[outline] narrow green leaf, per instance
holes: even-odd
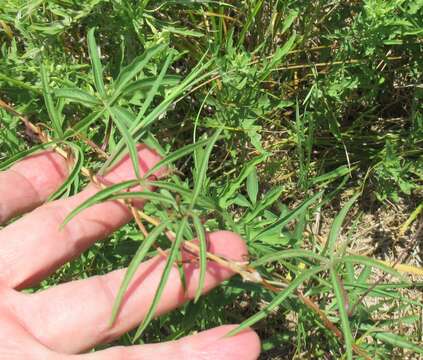
[[[112,107],[118,110],[120,114],[120,118],[126,126],[128,129],[134,124],[135,120],[135,114],[127,107],[123,107],[116,105]]]
[[[133,258],[130,263],[127,269],[124,277],[122,281],[112,309],[112,313],[110,321],[110,325],[111,327],[114,323],[118,314],[122,301],[130,283],[134,276],[139,266],[144,259],[153,244],[156,240],[159,235],[163,232],[168,225],[168,221],[160,224],[151,231],[139,247]]]
[[[118,96],[123,90],[131,81],[132,79],[140,73],[148,62],[157,54],[165,49],[167,47],[163,44],[159,44],[148,49],[141,55],[137,57],[126,67],[122,69],[114,85],[115,92],[114,93],[114,97]],[[134,84],[134,82],[131,83]]]
[[[65,218],[61,227],[63,227],[78,214],[85,209],[95,204],[106,200],[115,193],[122,190],[131,188],[136,185],[139,185],[143,182],[140,180],[128,180],[130,181],[125,181],[108,187],[98,192],[86,200],[69,213],[66,218]]]
[[[272,59],[266,67],[266,69],[262,71],[261,75],[260,76],[260,80],[263,81],[268,77],[270,73],[286,56],[293,48],[297,37],[296,33],[294,32],[281,48],[277,49],[275,53],[273,54]]]
[[[252,204],[255,205],[257,200],[258,188],[258,180],[256,168],[254,168],[252,172],[248,175],[246,185],[247,189],[247,193]]]
[[[238,177],[230,182],[225,187],[223,191],[219,197],[219,205],[223,208],[227,208],[228,204],[228,200],[234,196],[241,186],[241,185],[251,172],[255,170],[256,165],[260,164],[268,157],[264,154],[254,158],[246,163],[246,164],[242,169]]]
[[[145,145],[151,149],[156,151],[156,153],[162,157],[165,157],[166,155],[166,151],[151,131],[148,131],[145,136],[143,140]]]
[[[410,350],[418,354],[423,355],[423,347],[419,344],[415,344],[409,341],[406,337],[386,332],[376,332],[373,336],[378,339],[382,341],[395,347],[401,347],[401,348]]]
[[[347,263],[345,264],[346,272],[346,278],[348,282],[354,282],[355,280],[355,274],[354,265],[351,263]]]
[[[49,116],[52,122],[53,128],[57,135],[61,138],[63,135],[62,123],[62,119],[60,114],[54,103],[49,85],[49,81],[47,72],[43,63],[41,63],[40,66],[41,77],[42,87],[44,99]]]
[[[68,142],[64,142],[67,146],[73,150],[74,160],[73,166],[68,176],[59,188],[54,193],[49,196],[48,201],[51,201],[59,197],[72,184],[79,175],[84,162],[84,154],[81,148],[74,143]]]
[[[145,116],[143,120],[136,124],[132,130],[131,128],[131,134],[136,142],[148,131],[148,126],[156,120],[160,115],[164,113],[174,100],[179,96],[183,97],[183,93],[190,87],[201,81],[211,74],[209,73],[202,74],[202,72],[212,64],[212,60],[204,64],[199,63],[183,81],[179,85],[172,88],[163,101],[152,110],[149,114]],[[123,157],[124,142],[120,141],[113,152],[100,170],[100,174],[105,173],[107,169],[114,165],[118,161]]]
[[[52,142],[33,146],[29,149],[24,150],[18,153],[4,161],[0,164],[0,171],[6,170],[6,169],[10,167],[15,163],[25,158],[26,157],[31,155],[41,150],[43,150],[48,149],[50,145],[57,143],[58,142],[54,141]]]
[[[112,186],[122,185],[122,188],[116,188],[115,192],[132,187],[136,185],[140,185],[141,183],[145,186],[149,186],[167,190],[181,195],[184,199],[184,196],[190,204],[192,197],[192,189],[185,187],[169,182],[160,181],[136,180],[130,180]],[[213,201],[213,200],[205,196],[201,195],[197,198],[197,204],[211,210],[217,210],[217,205]],[[104,200],[108,199],[113,195],[103,195]],[[110,188],[104,189],[106,190]]]
[[[382,283],[382,285],[378,285],[372,290],[368,294],[368,296],[388,298],[396,299],[400,301],[400,302],[404,304],[408,304],[423,308],[423,303],[421,302],[410,300],[399,294],[402,292],[394,292],[400,288],[408,287],[411,285],[405,284],[393,286],[386,291],[378,289],[380,288],[384,289],[383,285],[387,285]],[[369,284],[359,284],[355,282],[353,283],[345,283],[345,288],[351,288],[355,291],[357,288],[362,290],[361,294],[362,293],[367,292],[369,288]]]
[[[282,28],[280,33],[283,34],[293,23],[298,16],[299,15],[299,11],[297,10],[291,10],[288,14],[283,23]]]
[[[54,92],[55,96],[59,98],[63,98],[72,102],[76,102],[81,104],[85,106],[89,106],[100,105],[101,103],[96,97],[84,91],[77,88],[64,88],[60,89],[56,89]]]
[[[365,266],[362,270],[356,281],[358,282],[356,283],[366,284],[367,281],[372,272],[372,268],[367,266]],[[347,262],[346,261],[346,265],[352,263]]]
[[[347,360],[352,360],[353,339],[347,311],[346,304],[344,300],[342,288],[338,278],[335,271],[337,271],[331,266],[330,272],[330,276],[336,298],[337,302],[337,306],[338,308],[341,321],[342,332],[343,332],[347,355]]]
[[[204,190],[203,188],[204,182],[206,178],[209,159],[210,155],[215,144],[219,136],[223,129],[219,129],[215,131],[215,132],[209,140],[209,142],[205,150],[200,166],[196,171],[195,185],[194,186],[190,208],[191,209],[193,208],[200,193]]]
[[[200,272],[199,281],[194,301],[196,303],[200,297],[203,291],[204,287],[206,273],[207,267],[207,247],[206,236],[205,231],[200,219],[197,215],[193,215],[193,222],[199,242],[199,246],[200,250],[199,252],[200,264]]]
[[[161,160],[155,165],[151,168],[149,170],[144,176],[144,178],[147,178],[153,174],[158,170],[167,166],[177,160],[193,152],[196,148],[204,145],[209,142],[209,139],[204,139],[192,144],[187,145],[169,154]]]
[[[264,2],[264,0],[257,0],[251,4],[252,6],[247,7],[250,11],[245,22],[242,27],[239,37],[238,44],[238,46],[242,46],[244,42],[245,38],[245,37],[250,29],[256,18],[257,14],[260,10]]]
[[[38,95],[42,95],[42,90],[39,89],[39,87],[36,87],[29,84],[16,78],[12,78],[1,72],[0,73],[0,80],[6,82],[15,87],[23,89],[28,90]]]
[[[321,183],[327,184],[335,180],[339,177],[341,177],[350,174],[352,170],[356,168],[356,166],[352,167],[351,168],[346,165],[343,165],[325,174],[310,179],[310,185],[312,186]]]
[[[246,224],[250,222],[256,218],[260,213],[269,207],[276,201],[279,199],[284,189],[281,187],[275,187],[266,193],[264,196],[256,205],[251,211],[246,213],[244,217],[241,220],[241,222]]]
[[[359,264],[366,265],[371,267],[378,268],[383,271],[406,282],[408,282],[408,280],[400,273],[392,267],[391,267],[380,262],[376,260],[365,256],[355,255],[350,255],[346,256],[342,256],[341,262],[347,263],[348,262],[355,264]]]
[[[289,296],[305,281],[311,277],[315,274],[323,270],[323,267],[315,267],[301,273],[284,289],[275,296],[271,302],[260,311],[244,321],[237,327],[229,332],[226,336],[232,336],[237,334],[243,330],[253,325],[259,321],[265,318],[270,312],[276,308]]]
[[[107,200],[130,199],[140,199],[144,200],[157,201],[163,203],[165,203],[176,206],[176,201],[172,198],[156,192],[146,191],[133,191],[129,192],[120,192],[112,195],[107,198]]]
[[[144,102],[142,107],[137,115],[136,122],[137,123],[142,119],[145,113],[152,102],[154,98],[157,94],[159,88],[162,84],[165,75],[171,63],[173,58],[173,54],[169,54],[167,57],[165,62],[160,72],[153,85],[150,89]]]
[[[166,31],[180,35],[186,36],[199,37],[203,37],[204,35],[203,33],[189,29],[185,28],[176,28],[172,26],[167,26],[162,30]]]
[[[66,137],[76,136],[75,135],[85,130],[103,115],[105,111],[105,109],[101,110],[103,111],[93,112],[91,113],[82,119],[73,126],[70,130],[68,128],[67,132]]]
[[[231,203],[237,205],[241,207],[250,208],[252,207],[252,205],[248,199],[243,195],[241,194],[237,194],[235,198],[234,197]]]
[[[261,258],[251,263],[252,268],[253,267],[261,266],[270,262],[271,262],[283,259],[292,258],[308,258],[319,261],[323,263],[327,262],[327,258],[320,255],[316,254],[311,251],[307,250],[296,249],[284,250],[262,256]]]
[[[140,91],[144,92],[151,89],[158,77],[149,77],[144,79],[134,81],[127,85],[121,92],[121,96],[127,96],[132,95],[135,91]],[[158,90],[164,87],[176,86],[180,81],[182,77],[175,75],[166,75],[163,79],[160,86]]]
[[[187,219],[185,216],[181,221],[177,230],[174,242],[173,242],[164,268],[162,274],[159,284],[152,302],[146,315],[145,316],[143,321],[137,330],[135,335],[134,340],[138,339],[146,328],[153,318],[162,295],[171,271],[178,254],[180,250],[180,246],[183,240],[183,236],[187,223]]]
[[[328,250],[331,257],[335,256],[334,252],[336,241],[341,231],[342,225],[347,214],[356,200],[360,195],[360,193],[357,193],[349,200],[337,215],[334,220],[331,227],[327,243],[326,242],[325,248],[322,255],[325,255],[326,251]]]
[[[155,181],[150,183],[156,187],[169,190],[179,194],[187,199],[191,204],[193,195],[191,189],[187,188],[168,182],[159,181]],[[204,207],[211,210],[216,210],[217,206],[210,198],[203,195],[199,195],[197,199],[197,205]],[[150,184],[147,181],[146,184]]]
[[[119,107],[111,107],[109,109],[112,116],[113,121],[116,125],[124,140],[127,146],[130,156],[135,174],[137,178],[141,178],[139,163],[138,153],[136,143],[132,137],[128,129],[126,124],[130,121],[127,117],[127,113]]]
[[[270,233],[277,227],[283,227],[300,215],[311,205],[318,199],[322,196],[323,192],[320,192],[305,201],[292,211],[273,224],[263,230],[256,236],[257,238],[260,236],[264,236],[268,233]]]
[[[95,38],[95,28],[91,28],[88,32],[88,49],[91,62],[95,85],[98,92],[103,99],[106,97],[106,92],[103,80],[103,70],[100,58],[101,57],[99,48],[97,46]]]

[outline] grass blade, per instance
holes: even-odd
[[[268,63],[266,67],[262,72],[261,77],[260,75],[260,80],[263,81],[267,78],[272,70],[285,58],[289,51],[293,49],[297,36],[295,31],[285,43],[284,45],[276,50],[272,57],[272,60]]]
[[[67,135],[67,137],[72,136],[81,132],[87,128],[97,120],[104,114],[105,110],[104,108],[102,111],[95,112],[91,113],[75,124],[71,130],[66,130],[70,132]]]
[[[91,28],[88,32],[88,49],[91,62],[95,85],[97,90],[100,95],[100,97],[104,99],[106,96],[106,92],[103,80],[103,70],[100,58],[100,51],[96,43],[95,36],[95,28]]]
[[[159,116],[165,112],[172,102],[186,90],[202,80],[209,75],[208,73],[200,75],[201,73],[211,65],[212,61],[209,61],[202,65],[198,65],[185,79],[168,94],[165,99],[150,112],[143,120],[136,124],[134,128],[130,131],[135,141],[139,141],[147,130],[148,126],[156,120]],[[124,142],[120,141],[117,145],[114,151],[109,158],[104,164],[99,173],[102,174],[109,168],[113,166],[116,162],[120,160],[123,155]]]
[[[123,69],[121,71],[114,85],[114,89],[115,89],[113,97],[115,98],[119,96],[122,92],[124,88],[128,85],[133,78],[142,71],[146,64],[157,54],[165,49],[167,47],[163,44],[160,44],[147,49],[144,53],[133,60],[132,63]]]
[[[267,192],[263,198],[256,205],[254,209],[253,209],[249,212],[247,212],[241,220],[242,223],[246,224],[250,222],[256,218],[261,212],[270,207],[273,203],[279,199],[281,195],[284,190],[282,187],[275,187]]]
[[[365,266],[362,270],[356,281],[357,283],[364,284],[366,283],[370,275],[371,275],[372,269],[371,267]],[[347,265],[349,265],[354,266],[349,262],[344,263]]]
[[[329,250],[329,254],[332,258],[335,254],[334,253],[336,241],[341,231],[342,225],[347,214],[358,197],[359,197],[360,193],[357,193],[349,200],[337,215],[334,220],[332,224],[326,245],[322,255],[323,255]]]
[[[313,186],[320,183],[324,183],[324,185],[328,184],[333,181],[340,177],[351,174],[352,170],[353,170],[357,167],[355,166],[351,167],[351,168],[346,165],[343,165],[329,172],[319,176],[310,179],[310,185]]]
[[[265,160],[267,156],[265,155],[261,155],[254,158],[248,162],[246,164],[242,169],[238,177],[227,185],[225,187],[223,191],[220,196],[219,204],[222,208],[226,208],[228,205],[228,200],[234,196],[240,187],[243,182],[255,168],[259,164]]]
[[[258,188],[259,184],[258,183],[257,171],[255,167],[252,172],[248,175],[246,184],[248,197],[253,205],[255,205],[257,200]]]
[[[153,85],[149,91],[141,109],[137,115],[137,116],[135,124],[137,124],[143,117],[148,108],[157,94],[159,88],[162,84],[165,75],[171,63],[173,58],[173,54],[169,54],[167,57],[165,62],[160,72]]]
[[[318,199],[320,198],[323,193],[324,192],[319,192],[313,196],[309,199],[308,199],[301,204],[295,209],[285,216],[276,222],[260,232],[256,237],[258,238],[260,236],[264,236],[268,233],[271,233],[276,228],[282,228],[295,218],[300,215],[312,204]]]
[[[285,32],[293,23],[298,16],[299,15],[299,11],[297,10],[291,10],[286,17],[282,25],[281,34],[285,33]]]
[[[209,140],[210,139],[205,139],[195,143],[187,145],[175,151],[168,155],[157,163],[156,165],[149,169],[149,170],[144,176],[144,178],[147,178],[153,174],[159,169],[162,168],[187,155],[194,151],[196,148],[205,145]]]
[[[423,355],[423,349],[421,345],[415,344],[409,341],[406,337],[397,335],[392,333],[382,332],[375,332],[374,337],[382,341],[391,345],[392,346],[410,350],[418,354]]]
[[[141,178],[138,154],[136,143],[132,137],[128,129],[126,124],[131,123],[131,119],[128,118],[128,113],[119,107],[111,107],[109,110],[113,120],[122,136],[127,146],[132,163],[135,174],[137,178]]]
[[[63,98],[72,102],[76,102],[81,104],[85,106],[89,106],[100,105],[101,103],[96,97],[84,91],[77,88],[64,88],[60,89],[56,89],[54,92],[55,96],[59,98]]]
[[[146,328],[153,318],[159,302],[161,298],[172,268],[180,250],[180,246],[183,240],[183,236],[187,223],[187,219],[185,216],[181,221],[179,225],[178,229],[176,233],[175,239],[172,245],[164,268],[162,274],[159,284],[152,302],[148,311],[143,321],[137,330],[135,335],[134,340],[138,339]]]
[[[195,181],[190,208],[191,209],[193,208],[200,193],[203,189],[204,182],[206,178],[207,171],[209,159],[210,155],[215,144],[219,136],[223,129],[218,129],[209,140],[209,142],[204,152],[200,165],[199,169],[196,169],[196,176]]]
[[[238,42],[238,46],[242,46],[244,42],[246,36],[252,25],[257,14],[260,10],[264,2],[264,0],[259,0],[255,2],[254,1],[254,6],[251,6],[250,11],[244,25],[242,27],[241,33],[240,33]]]
[[[277,260],[289,258],[308,258],[320,261],[320,262],[324,263],[328,260],[326,258],[320,255],[316,254],[311,251],[307,250],[295,249],[285,250],[272,253],[263,256],[259,259],[250,264],[254,267],[260,266]]]
[[[54,103],[49,85],[49,81],[47,72],[43,63],[41,63],[40,66],[41,78],[43,94],[46,107],[54,129],[57,135],[61,138],[63,135],[62,123],[62,119],[60,114]]]
[[[191,204],[192,194],[192,190],[179,185],[168,182],[154,181],[154,186],[160,188],[169,190],[179,194],[187,199]],[[197,205],[204,207],[211,210],[216,210],[217,206],[212,199],[203,195],[199,195],[197,199]],[[150,184],[147,181],[146,184]]]
[[[176,201],[172,198],[168,196],[165,196],[159,193],[148,191],[141,191],[137,192],[136,191],[132,192],[120,192],[112,195],[107,198],[107,200],[111,200],[126,199],[124,200],[139,199],[153,201],[155,201],[172,205],[176,207],[177,205]]]
[[[101,190],[91,197],[86,200],[81,204],[69,213],[64,220],[61,226],[62,228],[71,220],[78,214],[85,209],[93,205],[106,200],[111,196],[117,192],[141,184],[141,180],[130,180],[128,181],[122,182],[118,184],[113,185]]]
[[[153,229],[144,240],[138,249],[130,263],[121,284],[112,309],[112,313],[110,321],[110,325],[111,327],[114,323],[118,314],[122,301],[130,283],[134,276],[139,266],[144,259],[153,244],[156,240],[159,235],[164,231],[168,224],[167,222],[163,222]]]
[[[319,272],[324,268],[321,267],[315,267],[303,272],[294,279],[287,287],[277,294],[271,302],[264,308],[260,311],[241,323],[239,326],[229,332],[226,336],[232,336],[237,334],[243,330],[253,325],[259,321],[265,318],[271,311],[277,307],[301,285],[305,281],[315,274]]]
[[[84,162],[84,154],[82,150],[79,146],[74,143],[68,142],[64,142],[69,148],[73,149],[74,163],[71,171],[66,179],[58,189],[54,193],[50,195],[47,201],[51,201],[59,197],[75,180],[79,175]]]
[[[200,297],[202,293],[204,286],[207,267],[207,247],[206,236],[204,228],[199,217],[194,214],[193,217],[193,221],[199,243],[199,247],[200,271],[199,281],[195,296],[194,303],[196,303]]]
[[[346,304],[344,300],[344,293],[337,275],[334,268],[331,266],[330,272],[330,276],[336,298],[340,317],[341,321],[342,332],[343,332],[347,355],[347,360],[352,360],[353,352],[353,337],[351,331],[351,329],[347,312]]]
[[[123,88],[120,96],[128,96],[137,91],[141,91],[143,92],[151,89],[158,77],[150,77],[143,79],[134,81],[129,84],[124,88]],[[160,88],[172,86],[176,86],[180,81],[182,77],[175,75],[166,75],[163,79],[158,91],[160,91]]]
[[[371,267],[378,268],[383,271],[387,273],[404,281],[408,282],[406,278],[403,275],[393,268],[379,261],[365,256],[355,255],[350,255],[342,257],[341,261],[345,263],[349,263],[366,265]]]
[[[140,185],[141,183],[145,186],[153,186],[160,189],[164,189],[181,195],[184,198],[186,198],[187,202],[190,203],[192,198],[192,191],[190,188],[179,185],[169,182],[160,181],[138,180],[131,180],[114,185],[112,186],[116,187],[120,186],[117,190],[114,190],[114,194],[118,191],[132,187],[136,185]],[[197,198],[197,204],[211,210],[217,210],[217,205],[213,201],[213,200],[205,196],[201,195]],[[100,200],[101,201],[112,198],[115,195],[106,195],[101,197],[104,199]],[[123,188],[120,188],[121,183]],[[104,189],[106,190],[110,188]]]

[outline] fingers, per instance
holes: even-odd
[[[236,360],[240,359],[245,360],[254,360],[258,358],[260,351],[260,340],[254,331],[247,329],[232,337],[224,337],[228,332],[234,328],[233,324],[232,325],[222,326],[187,337],[177,341],[155,344],[126,347],[113,347],[109,349],[93,353],[68,357],[69,359],[82,360],[110,360],[121,359],[130,360],[153,359],[180,360],[192,359],[193,360]]]
[[[113,327],[109,328],[109,322],[114,301],[124,275],[124,270],[116,271],[105,275],[64,284],[33,295],[22,295],[18,312],[27,329],[42,343],[47,347],[56,351],[67,353],[77,353],[88,349],[100,343],[109,342],[138,325],[144,317],[150,306],[160,280],[166,259],[160,255],[141,265],[125,296],[119,315]],[[193,298],[198,285],[199,273],[198,264],[188,263],[183,266],[186,277],[187,290],[185,293],[181,283],[179,271],[175,266],[172,270],[157,310],[156,316],[165,313],[179,306],[189,299]],[[245,260],[247,250],[244,242],[239,236],[227,231],[221,231],[209,234],[210,251],[214,253],[236,261]],[[233,275],[231,271],[209,261],[205,283],[205,292],[216,286],[222,281]]]
[[[89,185],[84,191],[70,198],[49,203],[42,206],[0,231],[0,281],[11,287],[22,288],[36,283],[63,264],[79,254],[97,240],[105,237],[131,219],[130,213],[125,206],[115,201],[106,202],[90,207],[79,214],[62,229],[59,228],[64,219],[73,209],[99,190],[95,185]],[[103,179],[107,183],[115,183],[135,178],[131,161],[127,156]],[[161,159],[155,152],[143,146],[138,153],[141,173],[144,173]]]
[[[66,161],[59,155],[52,151],[45,151],[38,154],[33,155],[17,163],[6,171],[0,173],[0,224],[1,224],[18,215],[31,210],[43,203],[51,193],[58,189],[65,179],[68,173]]]

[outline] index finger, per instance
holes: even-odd
[[[63,157],[51,150],[47,150],[28,157],[20,161],[7,170],[0,172],[0,224],[6,222],[16,216],[29,211],[35,208],[45,202],[50,194],[59,188],[68,174],[68,169],[66,161]]]
[[[96,241],[106,237],[131,219],[131,213],[126,206],[117,201],[106,201],[89,207],[83,210],[61,229],[60,226],[70,212],[101,189],[92,183],[77,194],[65,199],[61,199],[42,206],[9,225],[0,231],[0,280],[10,287],[21,288],[33,285],[49,275],[59,267],[84,251]],[[105,184],[110,185],[135,178],[133,167],[128,154],[122,160],[111,169],[102,179]],[[146,173],[149,169],[159,162],[160,156],[154,151],[141,144],[138,150],[138,157],[141,175]],[[141,206],[144,201],[140,201],[136,205]],[[156,175],[160,174],[162,170],[158,170]]]

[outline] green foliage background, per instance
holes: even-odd
[[[53,139],[71,148],[77,159],[71,177],[54,197],[68,196],[78,191],[86,182],[78,170],[83,166],[104,172],[127,151],[134,155],[136,142],[143,141],[158,150],[176,170],[160,185],[157,195],[146,207],[146,213],[171,223],[167,226],[181,236],[177,242],[201,234],[202,221],[207,230],[226,228],[240,233],[247,242],[253,263],[263,277],[276,285],[289,285],[277,295],[257,284],[234,278],[208,295],[165,317],[144,323],[142,341],[150,342],[176,339],[195,331],[226,323],[254,324],[263,341],[263,357],[354,358],[353,346],[359,345],[373,360],[405,355],[416,358],[422,354],[421,281],[407,281],[391,268],[367,256],[359,256],[351,252],[353,234],[363,224],[363,214],[388,206],[399,207],[409,215],[422,201],[423,160],[422,71],[423,2],[419,0],[281,1],[276,0],[214,1],[91,0],[83,2],[67,0],[0,0],[0,97],[34,122],[43,124]],[[103,273],[128,265],[144,238],[131,223],[104,242],[98,244],[41,284],[41,289],[71,279]],[[35,148],[36,141],[27,133],[19,119],[0,108],[0,157],[3,169]],[[325,315],[343,331],[344,341],[325,328],[320,318],[300,301],[297,290],[315,300]],[[110,157],[106,162],[87,143],[87,139],[101,147]],[[314,231],[317,214],[322,214],[328,231]],[[129,344],[138,337],[133,333],[125,335],[118,343]],[[171,246],[165,236],[158,234],[156,241],[164,248]],[[120,194],[122,189],[103,194],[99,202]],[[417,246],[418,236],[409,236],[409,250]],[[144,248],[147,258],[156,252]]]

